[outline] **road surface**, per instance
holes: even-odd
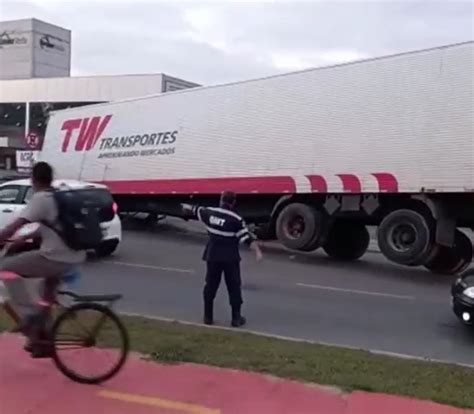
[[[405,354],[447,361],[474,365],[474,333],[459,324],[451,311],[449,290],[452,278],[436,277],[421,269],[398,267],[385,261],[380,254],[368,253],[362,262],[344,264],[332,262],[322,254],[295,255],[286,251],[270,248],[262,263],[257,264],[250,253],[245,253],[243,263],[244,310],[249,322],[247,329],[273,334],[375,350]],[[120,311],[197,322],[201,322],[202,304],[201,295],[205,265],[200,260],[205,238],[194,232],[187,232],[168,224],[161,224],[152,229],[126,230],[120,252],[111,259],[88,262],[80,290],[92,293],[121,292],[126,296],[120,305]],[[216,322],[228,326],[230,317],[226,291],[223,285],[215,309]]]

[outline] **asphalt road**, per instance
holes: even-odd
[[[266,250],[265,260],[257,264],[250,253],[244,253],[243,270],[245,314],[248,318],[248,329],[273,334],[375,350],[406,354],[440,360],[474,365],[474,333],[461,326],[451,311],[449,290],[452,278],[436,277],[423,270],[398,267],[385,261],[380,254],[368,253],[362,262],[348,264],[334,263],[322,254],[294,255],[283,250],[271,247]],[[154,228],[126,230],[120,251],[111,259],[88,262],[79,290],[91,293],[122,293],[126,296],[119,306],[121,311],[196,322],[201,322],[202,306],[201,294],[204,274],[204,265],[200,260],[205,238],[193,231],[188,232],[169,224],[160,224]],[[228,325],[230,317],[226,291],[223,285],[216,304],[215,316],[219,324]]]

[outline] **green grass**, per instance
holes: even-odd
[[[347,391],[358,390],[395,394],[431,400],[446,404],[474,409],[474,370],[451,365],[410,360],[374,355],[367,352],[327,346],[281,340],[256,335],[225,330],[203,328],[134,317],[122,317],[130,333],[132,349],[147,355],[151,360],[162,363],[178,363],[185,362],[217,366],[271,374],[280,377],[321,384],[337,386]],[[5,318],[0,316],[0,331],[8,328]],[[115,346],[111,339],[107,345]]]

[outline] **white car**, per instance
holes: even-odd
[[[104,235],[102,243],[96,250],[97,255],[103,257],[111,255],[115,252],[121,241],[122,237],[122,227],[117,206],[113,199],[111,194],[106,186],[102,185],[71,180],[56,180],[53,185],[56,188],[65,188],[73,190],[78,189],[91,191],[98,201],[103,202],[103,206],[100,211],[101,225]],[[0,228],[4,227],[12,221],[26,206],[33,193],[30,179],[22,179],[13,181],[5,182],[0,184]],[[35,225],[31,224],[22,233],[32,231]]]

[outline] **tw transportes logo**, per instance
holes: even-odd
[[[92,149],[100,138],[113,115],[108,115],[104,117],[94,117],[90,118],[66,120],[63,124],[61,129],[65,132],[62,148],[62,152],[67,152],[73,135],[78,129],[79,131],[74,149],[77,151],[88,151]]]
[[[63,153],[71,150],[75,138],[74,151],[79,152],[97,149],[97,158],[117,158],[141,156],[164,155],[170,155],[175,153],[175,145],[177,138],[178,131],[147,132],[128,135],[124,135],[112,137],[108,136],[102,137],[113,116],[110,115],[87,118],[75,119],[70,119],[63,122],[61,129],[64,133],[64,137],[61,148]]]

